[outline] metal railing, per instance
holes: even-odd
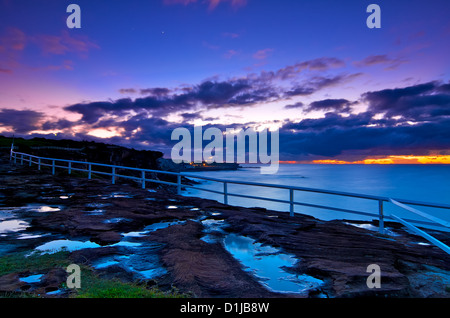
[[[111,181],[114,185],[117,178],[125,178],[137,181],[144,190],[147,182],[169,185],[177,187],[177,193],[181,194],[182,188],[189,188],[223,195],[224,204],[228,204],[228,200],[230,196],[289,204],[289,214],[293,217],[295,205],[348,213],[378,218],[379,232],[385,235],[384,223],[385,219],[397,221],[438,247],[450,255],[450,247],[413,225],[412,223],[446,229],[450,228],[450,222],[441,219],[411,207],[409,205],[446,209],[450,209],[450,205],[400,199],[395,199],[387,197],[328,190],[303,187],[243,181],[226,180],[201,176],[180,172],[175,172],[147,169],[72,160],[40,157],[11,150],[10,159],[17,163],[18,159],[22,165],[26,162],[30,165],[36,164],[39,170],[44,166],[50,167],[53,175],[56,168],[66,169],[70,175],[74,171],[86,171],[90,180],[93,173],[112,177]],[[294,191],[309,192],[369,200],[378,202],[378,209],[377,213],[368,212],[294,201]],[[234,184],[288,190],[289,200],[271,198],[228,192],[228,184]],[[384,203],[391,203],[429,220],[425,221],[401,218],[393,214],[386,214],[384,210]],[[205,180],[223,184],[223,191],[219,191],[186,184],[182,184],[182,177]],[[147,173],[172,175],[177,177],[177,183],[157,179],[147,178]],[[132,171],[137,175],[129,175],[119,174],[118,170]],[[105,171],[93,170],[93,167],[111,168],[111,172]]]

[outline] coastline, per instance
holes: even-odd
[[[450,275],[449,256],[435,247],[419,244],[423,240],[408,233],[396,224],[385,224],[399,236],[382,236],[376,232],[340,221],[324,221],[300,214],[291,217],[286,213],[259,208],[247,208],[225,205],[216,201],[176,195],[162,189],[143,190],[130,183],[119,182],[115,185],[100,179],[69,178],[63,172],[55,176],[24,166],[12,166],[6,158],[2,158],[0,169],[2,209],[9,213],[4,220],[19,220],[25,222],[17,231],[2,231],[2,256],[32,250],[51,241],[69,240],[96,244],[94,248],[77,249],[69,252],[69,260],[90,266],[96,274],[107,279],[119,279],[130,282],[140,281],[149,286],[157,286],[168,293],[174,285],[182,293],[194,298],[229,297],[233,298],[264,297],[286,298],[309,297],[325,297],[336,298],[369,296],[410,297],[448,297],[446,286],[433,283],[423,287],[435,275]],[[300,275],[306,275],[320,280],[324,283],[300,293],[275,292],[269,289],[256,277],[243,269],[242,264],[228,252],[222,241],[230,234],[250,238],[259,244],[272,247],[294,256],[295,262],[288,271]],[[20,293],[39,294],[43,297],[74,297],[77,291],[60,289],[66,277],[53,268],[49,268],[54,284],[44,286],[40,283],[23,283],[19,277],[35,274],[29,269],[0,276],[0,292],[9,295]],[[380,289],[369,289],[366,284],[368,264],[378,263],[382,269],[383,283]],[[146,280],[141,272],[164,268],[160,275]],[[29,207],[44,206],[60,209],[56,211],[37,212]],[[150,231],[149,227],[163,223],[173,224]],[[127,255],[133,260],[126,264],[116,261]],[[110,266],[94,267],[109,260],[117,262]],[[227,223],[224,227],[209,227],[218,222]],[[56,290],[63,290],[58,294],[47,294]],[[151,250],[154,258],[147,258]]]

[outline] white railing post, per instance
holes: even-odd
[[[30,154],[29,156],[29,165],[31,168],[32,164],[32,158]]]
[[[55,175],[55,160],[52,160],[52,174]]]
[[[380,234],[384,234],[384,217],[383,204],[383,200],[379,200],[378,202],[379,208],[379,232]]]
[[[180,195],[181,195],[181,176],[179,173],[177,176],[177,194]]]
[[[18,154],[14,153],[14,164],[18,163],[17,162],[17,155]]]
[[[145,176],[145,171],[143,170],[141,171],[142,185],[142,189],[145,189],[145,179],[146,181]]]
[[[115,184],[115,169],[116,171],[115,167],[112,167],[112,184]]]
[[[91,179],[92,171],[92,166],[90,163],[88,166],[88,179]]]
[[[41,168],[41,158],[38,158],[38,169],[40,172]]]
[[[291,189],[289,189],[289,194],[290,200],[289,198],[290,210],[290,216],[294,216],[294,191],[291,187]]]
[[[23,154],[21,154],[21,165],[23,165]]]
[[[69,161],[68,166],[68,174],[71,174],[72,167],[71,163],[72,165],[71,161]]]
[[[228,205],[228,195],[227,182],[223,182],[224,190],[224,204]]]

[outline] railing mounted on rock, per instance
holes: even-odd
[[[378,218],[379,232],[385,235],[384,221],[387,219],[401,223],[413,232],[427,240],[450,255],[450,247],[417,227],[412,223],[437,227],[447,230],[450,226],[450,222],[441,219],[411,207],[408,205],[450,209],[450,205],[432,203],[401,199],[395,199],[387,197],[311,188],[253,182],[237,181],[218,179],[178,172],[174,172],[136,168],[98,163],[61,159],[41,157],[15,151],[11,148],[10,157],[16,164],[19,159],[22,165],[27,161],[30,167],[34,163],[40,171],[42,166],[51,167],[52,174],[55,174],[56,168],[68,170],[69,175],[74,171],[87,172],[89,180],[93,173],[110,176],[113,185],[117,178],[125,178],[137,181],[144,190],[147,182],[169,185],[177,187],[177,193],[181,194],[182,188],[190,188],[223,195],[223,200],[226,205],[230,196],[252,199],[269,201],[288,204],[290,215],[294,216],[294,209],[296,205],[368,216]],[[295,201],[294,196],[295,191],[311,192],[332,195],[364,199],[378,202],[378,213],[373,213]],[[228,192],[228,184],[234,184],[287,190],[289,194],[289,200],[276,199]],[[384,208],[384,203],[390,203],[429,220],[425,221],[405,219],[393,214],[386,215]],[[208,189],[192,185],[182,184],[182,177],[218,182],[223,184],[223,191]],[[177,183],[149,178],[146,173],[171,175],[177,177]],[[94,166],[111,169],[110,172],[106,171],[94,170]],[[118,174],[121,170],[133,172],[138,175]]]

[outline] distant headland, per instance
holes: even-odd
[[[16,151],[24,152],[30,154],[40,156],[100,163],[123,166],[129,166],[139,168],[177,172],[184,171],[204,171],[227,170],[236,170],[242,167],[236,163],[209,163],[205,162],[199,163],[182,163],[178,164],[169,159],[163,158],[163,153],[159,151],[147,150],[138,150],[117,145],[91,141],[79,141],[67,139],[60,139],[60,140],[37,137],[28,139],[0,136],[0,149],[4,151],[9,151],[14,138],[14,147]]]

